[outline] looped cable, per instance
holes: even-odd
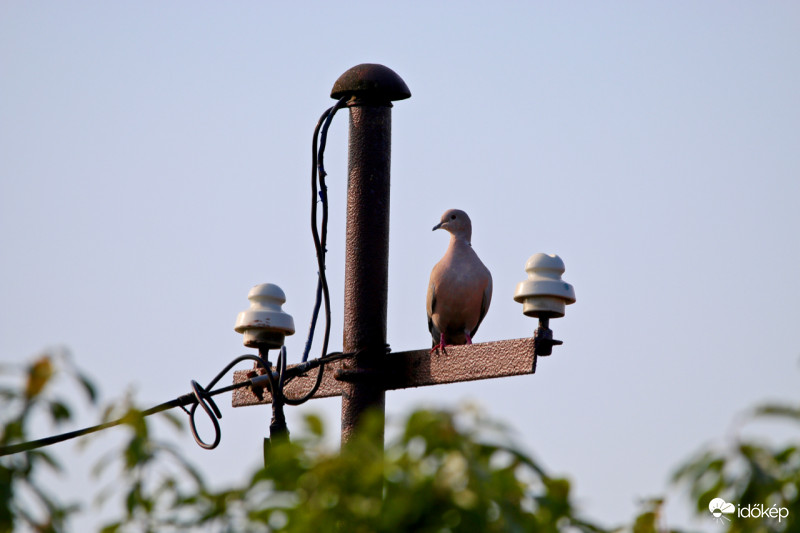
[[[193,393],[197,401],[189,410],[191,431],[196,442],[199,446],[205,449],[214,449],[219,445],[221,438],[221,432],[218,419],[221,419],[222,415],[214,401],[205,389],[196,381],[192,379],[191,384]],[[213,424],[215,436],[213,443],[209,444],[202,440],[197,430],[195,420],[195,415],[198,405],[202,407]]]
[[[191,380],[192,394],[197,403],[193,403],[191,409],[182,408],[189,414],[191,431],[196,442],[199,446],[205,449],[213,449],[217,447],[221,440],[221,429],[218,421],[222,416],[221,412],[208,391],[212,389],[221,378],[235,365],[245,360],[252,360],[264,368],[269,371],[263,360],[257,356],[250,354],[246,354],[236,358],[230,363],[204,388],[195,380]],[[206,412],[214,427],[214,441],[210,444],[206,442],[200,437],[196,426],[195,417],[198,405]]]

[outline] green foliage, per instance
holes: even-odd
[[[96,395],[90,380],[81,374],[72,364],[68,353],[62,350],[43,354],[24,369],[0,368],[4,379],[0,391],[0,422],[2,426],[0,436],[0,447],[25,441],[28,437],[28,427],[35,414],[42,413],[55,427],[72,419],[72,413],[66,401],[59,399],[53,395],[52,384],[60,376],[70,377],[87,396],[90,401],[94,402]],[[52,455],[46,451],[36,450],[0,458],[0,532],[12,531],[24,525],[33,530],[46,532],[63,530],[69,516],[79,510],[76,504],[63,504],[49,492],[38,476],[40,471],[45,470],[58,473],[62,471],[61,467]],[[8,378],[21,375],[23,385],[12,386],[7,385]]]
[[[103,411],[103,420],[122,419],[123,445],[99,458],[93,472],[101,482],[98,500],[102,505],[111,500],[121,503],[121,515],[103,527],[102,532],[236,531],[327,532],[582,532],[603,531],[599,526],[581,518],[573,502],[570,481],[550,474],[513,442],[509,431],[471,408],[455,412],[424,410],[413,412],[388,434],[397,435],[380,447],[385,424],[382,416],[367,417],[353,439],[339,451],[326,448],[324,421],[309,414],[303,429],[294,431],[292,440],[273,441],[266,452],[266,464],[239,487],[212,490],[175,447],[154,437],[153,423],[128,397]],[[800,531],[800,451],[796,445],[774,446],[739,438],[723,449],[706,449],[676,471],[675,482],[689,488],[699,517],[710,521],[709,502],[717,496],[740,506],[755,505],[788,509],[788,516],[781,520],[734,517],[718,529],[734,533]],[[98,397],[90,380],[75,370],[66,355],[46,354],[19,372],[21,378],[17,386],[0,385],[0,447],[26,440],[32,416],[48,418],[54,426],[73,419],[73,405],[55,396],[53,382],[64,375],[94,403]],[[38,471],[60,472],[61,467],[45,448],[0,458],[0,533],[24,527],[33,531],[64,532],[79,506],[58,502],[39,479]],[[614,530],[635,533],[664,533],[663,498],[645,499],[638,516],[627,526]],[[800,424],[800,407],[769,405],[754,410],[753,418],[773,417],[791,424]],[[184,426],[178,417],[160,415],[178,430]],[[97,437],[86,441],[93,447]]]
[[[719,497],[740,507],[759,508],[757,518],[735,515],[728,520],[723,520],[729,533],[756,533],[800,530],[800,451],[795,444],[780,446],[738,437],[725,449],[706,449],[679,468],[675,474],[675,481],[688,486],[695,501],[697,515],[709,517],[709,504],[712,499]],[[766,405],[754,409],[750,419],[776,418],[791,425],[800,425],[800,408],[794,406]],[[773,517],[761,517],[763,509],[785,509],[788,516],[779,520]]]
[[[375,445],[383,431],[380,415],[369,419],[353,439],[339,452],[321,452],[317,433],[301,441],[281,443],[273,447],[267,466],[252,479],[251,490],[263,484],[271,488],[271,496],[264,502],[259,502],[263,511],[251,514],[252,518],[288,532],[311,531],[468,531],[595,531],[599,529],[577,518],[569,497],[569,484],[566,480],[550,477],[529,457],[514,447],[485,440],[486,429],[495,430],[501,442],[508,441],[508,435],[474,412],[416,411],[407,418],[400,436],[383,449]]]
[[[129,398],[104,410],[103,421],[122,419],[126,436],[120,448],[109,451],[98,460],[93,472],[101,481],[98,502],[121,501],[123,514],[103,528],[103,532],[208,530],[219,531],[491,531],[595,531],[599,529],[577,518],[571,500],[568,480],[549,476],[527,455],[509,444],[509,433],[474,411],[459,412],[419,411],[411,414],[386,448],[379,444],[384,430],[382,417],[368,417],[354,438],[341,450],[326,449],[323,421],[313,416],[306,417],[305,426],[294,439],[271,443],[265,467],[254,473],[248,483],[228,490],[210,490],[199,473],[173,446],[154,438],[151,423]],[[35,481],[34,470],[43,467],[59,470],[54,457],[45,451],[31,451],[2,458],[0,476],[0,531],[9,531],[25,523],[36,531],[66,531],[69,517],[78,507],[59,504]],[[56,424],[72,419],[70,404],[47,394],[53,378],[61,372],[46,355],[27,367],[23,387],[3,389],[2,400],[17,410],[4,421],[2,445],[27,440],[27,422],[34,412],[44,413]],[[38,517],[24,506],[23,491],[32,492],[45,512]],[[92,402],[97,395],[89,380],[73,371],[74,380]],[[177,427],[182,426],[178,419],[167,417]],[[13,412],[4,405],[3,414]],[[94,446],[96,436],[86,442]]]
[[[120,450],[113,450],[104,455],[94,467],[93,474],[100,479],[111,468],[117,468],[110,484],[102,489],[98,502],[103,503],[116,495],[124,502],[125,515],[104,527],[103,532],[129,531],[163,531],[180,523],[179,516],[172,516],[172,510],[179,511],[181,502],[189,501],[194,494],[204,491],[204,485],[201,477],[194,467],[183,458],[176,448],[168,443],[153,438],[149,420],[133,404],[131,398],[127,397],[120,404],[111,406],[104,411],[104,422],[121,419],[128,436]],[[167,415],[167,419],[178,428],[182,426],[179,420]]]
[[[385,449],[376,443],[383,432],[382,416],[369,417],[351,442],[340,451],[326,450],[322,420],[312,416],[306,418],[306,428],[297,439],[271,443],[265,467],[256,472],[244,487],[211,492],[185,462],[172,469],[180,455],[147,439],[147,421],[130,412],[130,438],[124,452],[122,484],[126,488],[126,517],[107,526],[104,531],[174,531],[192,528],[217,531],[356,532],[427,531],[499,532],[516,531],[600,531],[594,526],[578,518],[570,499],[570,484],[564,479],[549,477],[532,459],[514,447],[489,441],[483,438],[493,431],[496,441],[506,442],[509,435],[475,412],[452,413],[433,411],[412,412],[401,432]],[[180,479],[189,471],[193,482],[188,485]]]

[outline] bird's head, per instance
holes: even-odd
[[[468,244],[471,240],[471,221],[466,212],[456,209],[450,209],[443,214],[439,223],[433,227],[434,231],[438,229],[443,229],[449,232],[457,239],[464,239]]]

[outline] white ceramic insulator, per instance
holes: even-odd
[[[514,300],[523,303],[523,313],[528,316],[555,318],[565,316],[565,305],[574,303],[576,300],[573,286],[560,278],[565,271],[565,266],[563,261],[559,256],[542,253],[537,253],[530,257],[526,264],[525,269],[528,274],[528,279],[518,284],[515,291]]]
[[[295,330],[292,316],[284,312],[281,307],[286,300],[285,294],[281,288],[274,284],[267,283],[254,286],[247,295],[250,302],[250,308],[239,313],[236,322],[234,330],[245,335],[244,344],[248,346],[254,346],[258,340],[267,338],[275,339],[274,343],[281,342],[284,335],[293,335]],[[281,347],[278,343],[275,347]]]

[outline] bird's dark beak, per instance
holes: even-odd
[[[435,225],[432,229],[432,231],[434,231],[441,228],[443,223],[441,221],[439,224]]]

